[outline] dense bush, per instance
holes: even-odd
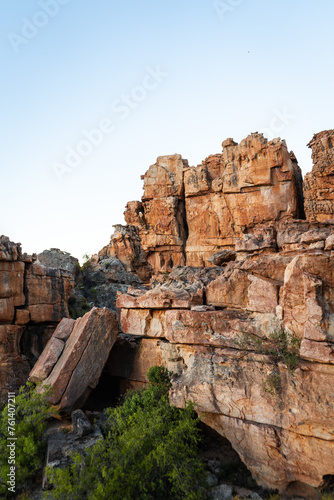
[[[108,410],[108,420],[106,437],[88,451],[85,457],[77,455],[73,458],[73,464],[66,470],[49,471],[49,476],[54,485],[54,489],[49,494],[52,499],[71,500],[86,498],[90,500],[117,500],[151,500],[186,499],[193,500],[205,498],[205,491],[202,486],[204,479],[204,467],[198,456],[197,446],[200,439],[198,421],[192,404],[188,403],[183,410],[170,405],[168,394],[171,374],[165,369],[153,366],[148,373],[150,384],[144,390],[128,393],[122,405]]]
[[[49,419],[54,412],[47,401],[48,389],[42,394],[37,393],[34,384],[27,383],[26,385],[21,387],[18,395],[15,397],[14,412],[12,407],[5,406],[2,410],[0,416],[0,495],[2,499],[12,494],[8,490],[8,485],[7,481],[10,468],[9,458],[8,438],[15,438],[15,448],[12,455],[12,462],[15,466],[15,470],[16,490],[18,490],[26,480],[33,477],[42,466],[44,455],[45,444],[42,440],[42,436],[47,427]]]

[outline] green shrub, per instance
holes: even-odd
[[[83,316],[89,311],[90,311],[91,307],[86,298],[87,297],[76,297],[75,293],[72,292],[72,293],[69,299],[68,304],[69,314],[72,319],[76,319]]]
[[[263,390],[273,396],[279,395],[280,394],[281,384],[281,380],[279,371],[277,366],[276,365],[263,383]]]
[[[259,354],[269,355],[273,357],[274,364],[274,368],[263,383],[263,390],[273,396],[280,395],[281,385],[281,380],[278,365],[280,361],[284,363],[291,375],[297,367],[299,362],[299,352],[301,341],[294,333],[291,334],[285,330],[278,330],[270,334],[267,339],[263,339],[255,334],[243,332],[241,334],[235,342],[239,349],[244,351],[251,350]]]
[[[21,387],[18,394],[15,398],[15,412],[11,419],[12,406],[6,405],[2,410],[0,416],[0,495],[3,499],[9,494],[7,481],[8,477],[10,464],[8,462],[9,457],[8,442],[8,438],[15,437],[15,470],[16,490],[20,488],[25,481],[33,477],[41,467],[44,457],[45,444],[42,440],[42,436],[47,427],[49,418],[56,412],[51,409],[46,397],[51,393],[49,388],[42,394],[37,393],[33,384],[28,383]],[[15,423],[9,428],[9,421],[13,421]]]
[[[168,394],[171,373],[162,368],[154,367],[148,371],[149,386],[141,391],[129,392],[120,406],[108,410],[108,421],[105,439],[100,441],[83,456],[78,455],[74,456],[72,465],[64,470],[48,471],[49,477],[55,488],[48,494],[54,499],[71,500],[86,498],[90,500],[134,500],[176,500],[183,499],[194,500],[205,499],[204,478],[204,467],[199,457],[197,448],[200,438],[198,420],[192,404],[188,403],[183,410],[170,405]]]
[[[248,350],[252,350],[259,354],[264,354],[273,356],[275,364],[282,360],[291,374],[297,368],[299,360],[300,339],[293,333],[291,334],[284,330],[280,330],[271,333],[266,340],[252,333],[242,332],[241,334],[235,342],[239,349],[246,351]]]
[[[299,338],[294,334],[290,334],[285,330],[280,330],[272,333],[269,337],[270,344],[268,349],[268,353],[273,355],[278,360],[282,360],[288,369],[291,374],[297,368],[299,359],[299,351],[301,342]]]

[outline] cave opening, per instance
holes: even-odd
[[[100,412],[109,407],[114,407],[118,402],[121,394],[120,385],[121,377],[111,376],[109,372],[106,370],[102,372],[98,385],[92,390],[88,398],[83,407],[83,410],[94,411],[98,411]]]

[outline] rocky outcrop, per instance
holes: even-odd
[[[141,202],[128,202],[125,214],[125,219],[127,223],[137,227],[143,248],[147,254],[155,273],[169,271],[176,265],[210,266],[210,257],[219,250],[234,250],[237,240],[246,235],[251,237],[256,228],[269,225],[268,231],[273,234],[278,221],[304,216],[302,198],[302,182],[301,173],[293,153],[289,153],[285,142],[277,139],[269,142],[261,134],[256,133],[250,135],[238,145],[231,139],[224,140],[222,154],[211,155],[197,167],[189,167],[187,162],[178,155],[159,157],[156,164],[150,167],[144,176],[144,194]],[[265,241],[261,248],[272,248],[270,241]]]
[[[52,322],[57,323],[64,317],[68,317],[68,300],[75,283],[73,277],[67,272],[60,269],[52,269],[33,263],[26,270],[25,278],[26,294],[26,304],[30,315],[30,319],[33,323]]]
[[[301,174],[293,153],[289,153],[283,140],[266,141],[260,134],[252,134],[238,145],[231,138],[223,142],[223,154],[210,156],[197,168],[189,168],[178,156],[178,169],[158,174],[162,159],[144,176],[145,188],[143,203],[133,202],[127,205],[126,221],[138,227],[142,243],[156,233],[164,244],[163,252],[169,255],[168,238],[162,238],[162,232],[181,239],[177,251],[181,252],[188,267],[176,266],[171,272],[157,278],[152,289],[118,296],[122,334],[112,351],[108,364],[111,374],[120,378],[124,387],[133,387],[146,383],[145,373],[151,364],[162,364],[174,373],[171,397],[174,404],[182,407],[189,398],[194,401],[205,422],[229,440],[258,482],[287,493],[291,491],[302,496],[334,475],[333,463],[330,458],[334,452],[333,388],[334,366],[334,239],[333,202],[331,180],[334,175],[332,147],[333,130],[315,135],[310,144],[313,151],[314,169],[306,177],[304,188],[306,220],[304,212]],[[147,249],[151,264],[157,274],[160,270],[169,271],[175,259],[167,267],[158,244]],[[178,212],[161,208],[174,200],[178,200]],[[166,166],[173,157],[163,157]],[[154,196],[160,209],[154,211]],[[148,223],[145,215],[151,210]],[[160,180],[154,185],[154,175]]]
[[[107,264],[109,259],[113,260],[115,259],[119,260],[124,267],[126,272],[135,274],[145,283],[149,282],[152,276],[152,266],[148,263],[146,253],[141,244],[138,227],[134,225],[123,226],[121,225],[115,225],[115,231],[111,237],[110,243],[99,252],[97,258],[92,259],[98,262],[105,261],[104,263]],[[134,277],[125,276],[123,279],[123,283],[134,281]]]
[[[169,271],[176,265],[185,265],[185,245],[187,237],[187,229],[185,209],[184,186],[184,170],[188,168],[188,162],[179,155],[158,157],[156,164],[152,165],[143,177],[144,181],[144,193],[141,202],[128,202],[124,216],[127,223],[138,227],[142,246],[147,254],[147,258],[154,271]]]
[[[65,270],[47,267],[36,262],[36,255],[30,256],[22,253],[20,244],[14,244],[6,237],[2,236],[0,242],[0,323],[16,324],[23,325],[30,323],[60,322],[61,318],[68,315],[67,302],[75,282],[72,274]]]
[[[301,214],[302,201],[300,195],[301,173],[294,157],[289,154],[285,141],[275,140],[269,142],[260,134],[252,134],[238,144],[231,139],[224,141],[222,155],[209,156],[199,167],[188,169],[185,173],[185,188],[187,223],[189,232],[186,247],[187,265],[208,265],[207,259],[220,248],[234,248],[237,238],[241,238],[243,234],[251,233],[258,226],[275,223],[284,218],[298,218]]]
[[[315,135],[311,143],[314,165],[304,184],[305,219],[301,173],[294,155],[281,140],[266,141],[261,134],[252,134],[238,144],[231,139],[223,141],[223,153],[210,156],[195,169],[178,155],[159,157],[144,176],[144,193],[142,201],[129,202],[125,214],[126,226],[117,226],[109,244],[87,262],[85,281],[79,283],[76,290],[85,289],[83,297],[91,303],[118,309],[122,333],[116,338],[118,329],[113,313],[107,310],[94,309],[76,321],[66,319],[61,322],[31,374],[31,380],[50,384],[55,389],[51,402],[65,412],[82,405],[91,389],[96,386],[104,365],[123,389],[146,384],[146,372],[151,365],[163,365],[173,372],[171,401],[181,408],[189,398],[194,402],[205,423],[227,438],[259,483],[286,493],[311,499],[315,489],[334,475],[333,459],[334,445],[333,393],[334,379],[334,228],[331,180],[334,174],[332,159],[332,130]],[[22,288],[19,266],[12,268],[11,294],[7,296],[4,279],[2,313],[4,318],[15,316],[15,331],[3,331],[4,339],[14,333],[11,349],[15,358],[23,323],[29,318],[28,328],[42,317],[53,318],[59,314],[68,292],[61,274],[47,271],[31,261],[24,264],[27,283]],[[7,244],[0,255],[6,263],[20,262],[18,247]],[[53,299],[47,294],[51,286],[58,292]],[[26,301],[21,305],[22,289]]]
[[[58,322],[69,314],[67,304],[72,289],[75,283],[73,274],[69,271],[47,267],[36,262],[36,255],[30,256],[22,253],[21,245],[11,242],[8,237],[1,236],[0,241],[0,343],[0,401],[5,400],[7,390],[14,390],[20,385],[25,382],[30,369],[28,361],[35,361],[43,349]]]
[[[115,314],[106,308],[102,309],[94,308],[81,318],[74,320],[63,320],[58,326],[30,374],[29,379],[33,383],[42,382],[41,392],[45,386],[50,386],[52,392],[48,399],[52,405],[56,406],[60,413],[68,413],[84,404],[90,393],[97,385],[111,349],[118,333],[118,324]]]
[[[61,269],[69,272],[75,277],[77,274],[80,267],[78,259],[70,255],[70,253],[62,251],[60,249],[52,248],[48,250],[45,250],[37,255],[37,263],[47,268],[57,269]]]
[[[315,134],[313,138],[308,145],[312,150],[313,167],[312,172],[306,174],[304,181],[305,212],[308,220],[322,221],[334,218],[334,130],[329,130]]]
[[[116,299],[119,292],[125,293],[130,286],[140,289],[144,288],[141,280],[135,272],[131,272],[127,270],[125,264],[111,253],[106,252],[107,247],[97,255],[93,255],[82,267],[77,277],[77,283],[69,299],[69,310],[72,318],[77,318],[82,316],[93,307],[106,307],[116,312]]]
[[[173,302],[173,291],[177,288],[179,298],[191,284],[173,279],[137,297],[130,294],[118,296],[118,304],[121,309],[121,328],[125,334],[112,351],[109,366],[111,374],[127,380],[126,387],[146,383],[145,374],[150,365],[157,363],[164,365],[174,373],[171,394],[173,403],[182,407],[187,399],[193,400],[206,423],[228,439],[259,483],[284,491],[291,484],[296,481],[318,488],[326,475],[334,475],[333,465],[329,458],[334,450],[334,423],[331,405],[334,384],[334,336],[333,293],[334,259],[332,253],[304,247],[310,239],[304,237],[298,250],[258,255],[256,249],[236,261],[228,261],[223,267],[207,268],[205,284],[200,278],[203,269],[192,267],[193,289],[201,290],[201,300],[194,301]],[[270,334],[284,330],[299,339],[298,368],[291,370],[270,340]],[[322,226],[324,242],[334,225]],[[179,275],[192,274],[185,268],[175,268]],[[250,341],[242,341],[244,335]],[[136,334],[138,341],[132,340]]]

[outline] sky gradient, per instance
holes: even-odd
[[[129,0],[125,2],[109,0],[16,0],[0,2],[0,28],[2,145],[0,233],[22,243],[23,251],[31,253],[54,247],[70,252],[80,259],[84,253],[94,254],[109,242],[113,224],[124,223],[123,212],[127,201],[142,198],[141,176],[158,156],[179,153],[193,165],[198,165],[207,155],[221,152],[221,142],[229,136],[238,142],[252,132],[261,131],[269,138],[281,137],[295,154],[304,174],[312,168],[311,155],[306,145],[316,132],[334,127],[332,90],[334,82],[334,32],[333,28],[334,4],[328,1],[287,0],[182,0],[165,2]]]

